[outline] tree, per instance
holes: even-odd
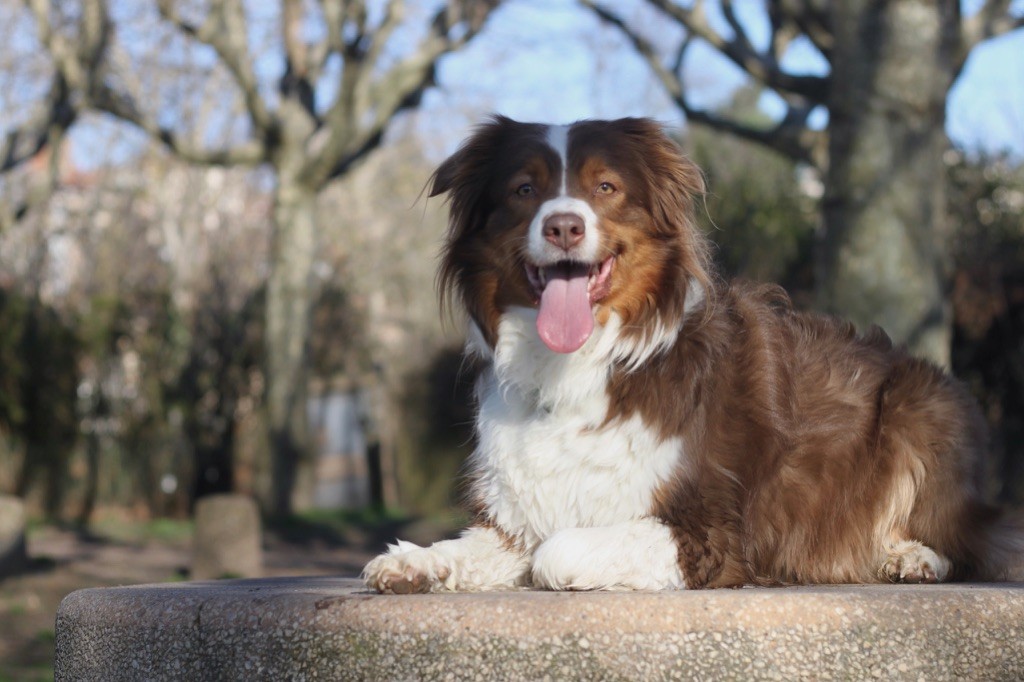
[[[646,0],[646,4],[686,32],[675,52],[667,58],[646,34],[619,15],[592,0],[582,0],[605,21],[621,29],[651,67],[671,98],[692,122],[758,142],[817,169],[824,175],[823,230],[816,256],[818,307],[853,318],[861,326],[878,322],[898,341],[948,366],[952,315],[947,298],[950,265],[945,201],[946,183],[942,157],[949,147],[944,131],[945,100],[971,49],[981,41],[1023,26],[1024,18],[1011,15],[1009,0],[987,0],[974,16],[962,17],[959,0],[842,0],[782,0],[764,3],[769,35],[763,46],[757,46],[731,0],[720,0],[722,31],[710,17],[704,0],[681,6],[670,0]],[[787,113],[772,127],[755,127],[693,105],[683,78],[683,63],[690,46],[699,39],[713,48],[752,79],[779,95]],[[825,75],[799,73],[785,68],[787,50],[798,40],[813,46],[830,66]],[[813,110],[826,109],[829,123],[822,129],[808,124]]]
[[[813,284],[810,276],[813,239],[819,219],[814,192],[818,188],[816,183],[808,183],[795,162],[771,149],[734,136],[725,137],[709,129],[696,127],[686,132],[684,150],[704,172],[710,190],[706,199],[706,213],[710,218],[710,235],[715,243],[717,260],[725,275],[779,283],[787,288],[797,305],[806,304]],[[764,122],[767,117],[758,107],[761,87],[747,87],[738,89],[728,106],[718,113],[740,120]]]
[[[195,62],[207,76],[216,71],[228,81],[242,105],[241,125],[233,118],[219,130],[197,131],[188,127],[188,117],[168,103],[169,96],[194,94],[187,84],[165,89],[147,87],[145,71],[130,59],[134,45],[120,37],[113,10],[145,12],[145,8],[100,0],[59,3],[25,0],[37,23],[40,41],[51,55],[57,80],[68,88],[76,105],[104,112],[140,128],[187,162],[204,165],[270,166],[275,174],[273,239],[266,308],[265,359],[269,429],[275,456],[275,513],[288,513],[297,467],[307,451],[305,396],[312,269],[317,250],[316,204],[319,193],[334,180],[346,174],[380,144],[390,122],[402,111],[416,106],[434,79],[437,61],[476,36],[497,1],[450,0],[427,17],[427,26],[410,49],[409,3],[392,0],[381,6],[354,0],[281,0],[270,20],[277,28],[276,38],[267,38],[279,62],[278,75],[268,79],[250,42],[258,32],[257,10],[266,11],[266,3],[245,4],[242,0],[211,0],[201,4],[157,0],[161,31],[170,30],[170,59],[197,48]],[[206,66],[207,54],[216,60],[213,67]],[[404,41],[392,40],[401,31]]]
[[[47,31],[49,26],[40,26],[41,39],[51,43],[53,59],[58,67],[53,69],[44,95],[6,132],[0,143],[0,175],[7,174],[43,152],[49,151],[46,181],[13,198],[6,196],[0,199],[0,232],[26,215],[29,211],[45,202],[55,189],[59,170],[61,144],[67,132],[79,117],[82,92],[96,79],[107,41],[109,25],[104,21],[96,3],[91,3],[74,19],[64,18],[64,23],[74,21],[76,38],[73,42]],[[14,44],[11,34],[24,28],[4,7],[4,43]],[[32,0],[27,3],[37,12],[45,11],[44,2]],[[15,74],[15,63],[3,64],[4,74]],[[9,52],[4,55],[15,62],[25,55]]]

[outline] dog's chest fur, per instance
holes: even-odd
[[[599,329],[581,350],[569,355],[557,355],[545,348],[534,330],[536,311],[515,307],[503,316],[491,363],[479,379],[477,428],[479,441],[473,460],[477,498],[493,522],[531,547],[560,529],[603,526],[641,518],[650,513],[655,492],[678,469],[683,449],[679,438],[663,440],[636,415],[605,422],[610,410],[606,386],[618,336],[615,323]]]

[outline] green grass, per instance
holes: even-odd
[[[0,682],[48,682],[54,680],[54,670],[52,662],[55,634],[53,628],[45,628],[38,631],[35,636],[34,642],[28,647],[33,650],[48,651],[46,663],[13,663],[0,661]],[[38,659],[38,654],[31,657]]]
[[[383,537],[392,538],[410,525],[423,525],[440,528],[456,528],[465,520],[456,512],[425,516],[411,515],[403,511],[369,509],[356,511],[328,510],[315,510],[302,512],[283,518],[271,518],[266,521],[266,528],[272,534],[287,541],[304,542],[316,540],[346,544],[371,542],[378,545]]]
[[[409,517],[392,511],[372,510],[346,511],[340,510],[311,510],[284,517],[271,518],[266,520],[267,529],[278,536],[290,540],[302,541],[318,538],[330,541],[344,541],[353,528],[369,528],[403,521]]]
[[[367,508],[359,510],[312,510],[298,513],[293,516],[301,522],[319,524],[335,527],[341,529],[346,527],[375,525],[388,522],[399,521],[407,519],[409,515],[396,510]]]
[[[0,682],[52,682],[54,679],[54,670],[52,665],[41,665],[24,668],[10,669],[7,672],[0,668]]]
[[[97,540],[126,543],[143,543],[150,540],[154,541],[176,543],[189,540],[193,535],[194,524],[191,519],[158,518],[144,521],[126,520],[122,518],[103,518],[91,522],[83,527],[73,523],[57,522],[39,517],[30,517],[26,524],[26,532],[29,537],[44,535],[54,529],[77,530],[92,536]]]
[[[120,520],[102,520],[90,524],[87,530],[102,538],[117,542],[142,543],[149,541],[154,541],[175,543],[189,540],[192,536],[194,528],[194,521],[164,518],[159,518],[146,521],[135,522]]]

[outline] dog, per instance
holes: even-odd
[[[483,366],[476,385],[476,447],[468,462],[468,503],[473,521],[460,537],[423,548],[401,540],[367,565],[362,576],[369,587],[383,593],[474,591],[527,587],[556,590],[650,590],[820,583],[931,583],[952,580],[1003,580],[1024,578],[1024,522],[982,502],[979,473],[988,437],[978,407],[962,386],[935,365],[914,357],[875,327],[860,335],[848,322],[795,310],[778,286],[724,282],[712,267],[709,244],[693,218],[705,190],[703,176],[654,120],[631,118],[558,126],[522,123],[496,115],[481,126],[431,177],[430,196],[448,193],[451,217],[437,280],[445,298],[465,311],[469,325],[467,351]]]

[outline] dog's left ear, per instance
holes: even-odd
[[[650,120],[651,129],[645,138],[648,148],[645,156],[654,177],[661,180],[650,184],[654,189],[652,200],[652,208],[659,223],[672,230],[694,230],[694,215],[696,206],[705,194],[706,186],[704,176],[700,169],[685,156],[679,146],[654,122]]]

